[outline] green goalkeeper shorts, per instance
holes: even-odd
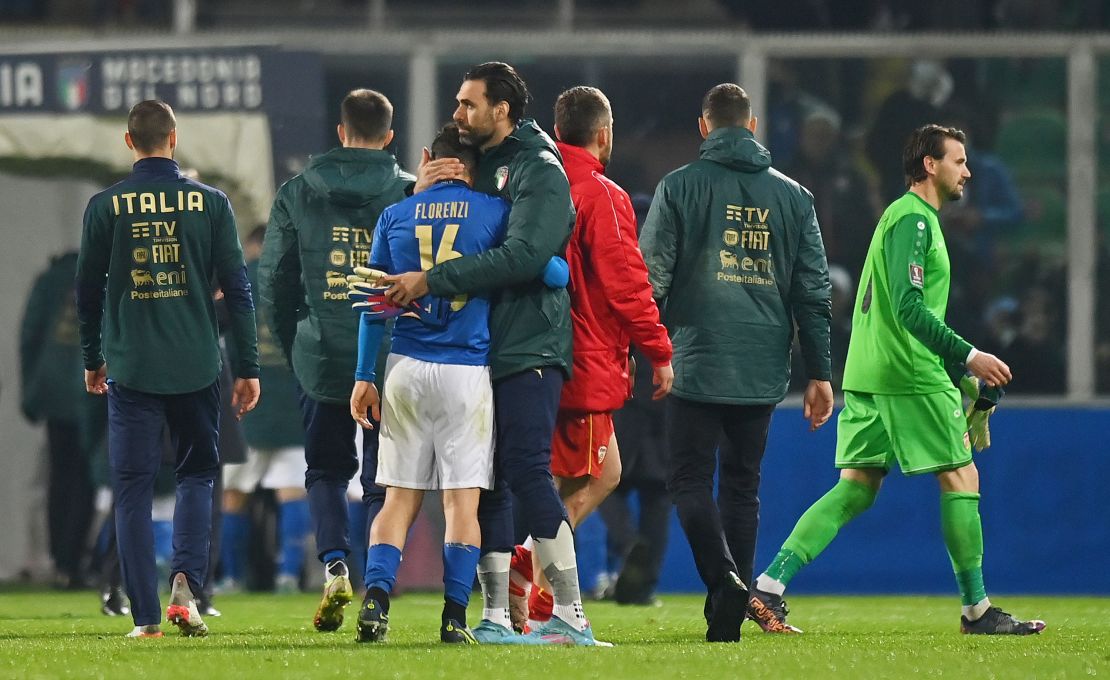
[[[888,471],[896,459],[903,474],[910,475],[954,469],[967,465],[973,459],[959,390],[953,387],[944,391],[930,394],[886,395],[844,391],[845,406],[839,415],[837,429],[836,468],[881,468]]]

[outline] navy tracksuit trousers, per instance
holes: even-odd
[[[482,535],[482,552],[511,552],[514,544],[512,493],[522,508],[528,531],[535,538],[547,539],[554,538],[561,523],[568,520],[565,507],[554,484],[551,472],[551,447],[564,375],[559,368],[545,367],[520,372],[495,381],[493,385],[496,424],[495,477],[494,489],[482,492],[479,507],[479,519]]]
[[[115,517],[118,547],[124,585],[131,602],[132,615],[136,625],[154,625],[161,620],[151,514],[155,478],[161,465],[164,447],[163,428],[168,428],[175,451],[176,499],[173,526],[173,554],[170,574],[184,573],[194,594],[201,593],[208,569],[214,480],[218,472],[219,459],[217,446],[220,410],[218,380],[208,387],[192,393],[169,395],[145,393],[111,382],[108,394],[108,442],[111,480],[115,498]]]
[[[357,424],[351,416],[349,405],[324,402],[314,399],[299,389],[298,393],[305,431],[306,481],[310,511],[315,531],[318,559],[333,551],[341,551],[348,556],[351,550],[347,495],[348,483],[359,468],[355,440]],[[355,528],[368,536],[369,528],[384,502],[385,489],[375,484],[378,447],[378,424],[374,423],[376,429],[363,432],[363,473],[360,479],[363,487],[363,501],[368,510],[365,525]]]

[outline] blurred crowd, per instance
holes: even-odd
[[[771,68],[768,143],[777,166],[812,191],[829,261],[834,292],[833,335],[834,366],[842,368],[850,327],[851,307],[865,256],[881,209],[905,191],[898,154],[908,131],[931,121],[954,126],[968,133],[968,164],[972,175],[963,199],[947,205],[941,214],[953,275],[947,322],[977,347],[995,353],[1017,369],[1011,392],[1033,394],[1060,394],[1066,390],[1066,145],[1062,61],[980,60],[842,60],[774,62]],[[1024,80],[1020,93],[1007,92],[1007,81]]]

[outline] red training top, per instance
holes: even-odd
[[[627,367],[629,343],[634,343],[657,367],[671,362],[672,346],[652,294],[647,268],[638,244],[635,214],[628,194],[616,183],[604,176],[602,163],[585,149],[559,142],[558,147],[563,159],[577,216],[567,252],[570,275],[569,287],[573,333],[573,374],[562,390],[560,409],[597,412],[618,410],[630,396]]]

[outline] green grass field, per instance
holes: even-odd
[[[766,636],[748,622],[741,643],[708,645],[702,639],[701,597],[667,596],[659,608],[629,608],[606,603],[586,603],[597,637],[615,643],[615,648],[446,647],[438,643],[439,598],[414,593],[394,599],[388,643],[356,645],[352,619],[337,634],[318,634],[311,627],[315,596],[226,595],[217,601],[224,617],[208,620],[212,635],[203,639],[185,639],[165,623],[166,637],[160,640],[132,640],[121,637],[132,627],[129,619],[104,617],[97,609],[95,594],[21,590],[0,592],[0,677],[161,678],[473,678],[588,678],[617,679],[769,677],[778,678],[897,678],[912,675],[977,678],[1066,678],[1110,676],[1110,598],[999,597],[1000,604],[1019,616],[1044,618],[1050,627],[1040,636],[1024,638],[971,637],[959,635],[957,599],[934,597],[791,597],[792,621],[807,632],[799,637]],[[472,607],[472,619],[480,618],[480,610]]]

